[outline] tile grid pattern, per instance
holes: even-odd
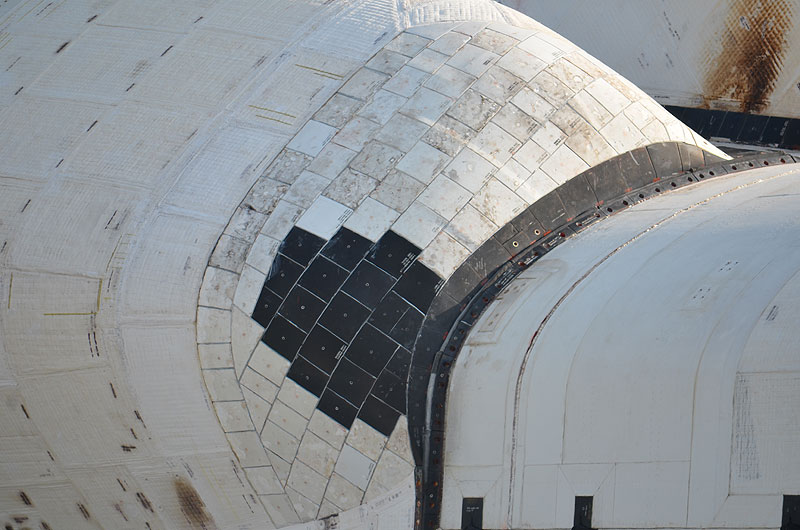
[[[326,240],[342,227],[375,242],[390,229],[423,251],[417,260],[446,279],[485,240],[529,204],[590,165],[639,145],[672,138],[710,147],[642,93],[606,70],[552,32],[526,30],[498,23],[466,23],[413,28],[401,34],[343,83],[339,91],[300,129],[249,192],[232,219],[212,254],[200,297],[197,318],[199,354],[206,384],[230,443],[245,467],[262,470],[247,473],[271,511],[280,513],[284,524],[318,515],[318,492],[299,493],[288,484],[295,460],[283,460],[271,446],[294,458],[302,425],[313,419],[316,397],[286,377],[289,362],[258,341],[265,330],[250,317],[282,241],[295,226]],[[260,372],[246,363],[267,358]],[[247,415],[259,428],[245,428]],[[275,402],[286,405],[273,412]],[[221,402],[238,402],[238,408]]]

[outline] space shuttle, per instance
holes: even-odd
[[[800,527],[800,104],[795,1],[735,0],[705,4],[486,0],[53,0],[7,0],[0,4],[0,528],[19,529],[453,530],[458,529],[795,529]]]

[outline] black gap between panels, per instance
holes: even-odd
[[[329,241],[295,226],[281,243],[251,317],[266,329],[261,341],[292,363],[286,376],[319,398],[317,408],[349,430],[357,416],[384,435],[390,436],[400,415],[406,413],[406,385],[411,359],[410,351],[427,310],[444,282],[437,274],[417,260],[420,249],[391,230],[374,243],[345,228],[341,228]]]

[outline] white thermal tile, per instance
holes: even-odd
[[[274,258],[277,254],[280,241],[263,234],[259,234],[249,252],[246,263],[265,274],[269,272]]]
[[[240,272],[244,262],[249,245],[246,241],[223,234],[220,238],[209,261],[209,265],[236,272]]]
[[[408,32],[402,32],[384,47],[385,49],[399,53],[400,53],[409,57],[413,57],[422,51],[431,41],[430,39]]]
[[[418,26],[413,26],[406,29],[405,31],[429,39],[435,40],[448,33],[452,29],[458,25],[454,22],[442,22],[440,23],[429,24]]]
[[[305,417],[310,418],[318,402],[318,398],[306,390],[290,379],[286,379],[281,387],[278,397],[281,401]]]
[[[417,91],[406,103],[401,109],[400,112],[430,126],[432,126],[447,109],[452,103],[452,99],[433,90],[421,86]]]
[[[408,63],[408,65],[426,72],[432,73],[438,69],[449,57],[448,55],[429,49],[422,50],[422,51]]]
[[[233,297],[235,292],[238,279],[238,275],[230,271],[213,267],[207,267],[199,295],[198,305],[213,307],[223,309],[230,309]]]
[[[387,441],[387,437],[378,432],[360,419],[356,419],[353,424],[347,437],[346,443],[371,459],[377,461]]]
[[[519,141],[507,132],[491,121],[484,128],[468,145],[473,150],[491,162],[498,167],[502,167],[522,145]]]
[[[221,344],[198,344],[198,352],[201,368],[233,368],[233,360],[229,342]]]
[[[534,119],[512,104],[508,103],[492,118],[492,122],[511,134],[520,141],[524,142],[529,139],[532,134],[536,129],[539,126]]]
[[[341,171],[345,169],[352,158],[356,155],[355,151],[332,142],[327,144],[317,157],[309,164],[308,170],[314,173],[329,179],[335,178]]]
[[[473,151],[468,148],[462,150],[444,170],[444,174],[471,192],[476,193],[483,185],[495,168],[490,162]]]
[[[501,55],[505,53],[519,41],[509,36],[491,29],[487,28],[475,35],[470,42],[472,44]]]
[[[322,439],[311,432],[305,432],[302,439],[297,455],[297,459],[304,463],[321,475],[327,478],[332,474],[338,455],[338,451]]]
[[[337,514],[342,511],[342,510],[327,499],[323,499],[323,501],[320,505],[319,511],[316,517],[318,519],[324,519],[332,515]]]
[[[349,216],[353,212],[350,208],[326,197],[318,197],[311,206],[302,216],[295,225],[324,239],[330,239]]]
[[[277,353],[268,346],[262,342],[258,342],[249,361],[248,366],[272,382],[276,385],[280,385],[282,383],[290,365],[289,361]]]
[[[282,241],[300,217],[304,208],[283,200],[277,203],[275,208],[268,218],[261,230],[261,233],[275,240]]]
[[[416,199],[419,194],[425,187],[422,183],[401,171],[396,170],[392,170],[382,182],[377,187],[370,196],[384,204],[399,212],[404,211]]]
[[[501,67],[494,65],[487,72],[480,77],[473,87],[474,89],[492,99],[500,104],[504,104],[524,86],[524,81]]]
[[[446,219],[418,202],[414,202],[400,217],[392,226],[392,230],[420,248],[424,248],[447,223]]]
[[[377,464],[374,475],[373,480],[382,486],[388,489],[393,489],[401,478],[410,476],[414,469],[412,465],[390,451],[386,451],[381,457]]]
[[[404,105],[407,100],[407,98],[386,90],[379,90],[368,104],[359,111],[359,115],[382,125],[388,122],[392,115]]]
[[[344,510],[354,508],[360,504],[364,494],[363,490],[357,487],[337,474],[334,474],[331,479],[324,497]]]
[[[247,405],[245,401],[229,401],[227,402],[215,402],[214,407],[223,430],[227,433],[237,431],[253,430],[254,426],[247,409]]]
[[[528,205],[511,190],[493,177],[475,196],[469,203],[498,226],[502,227],[517,215]]]
[[[405,97],[411,97],[416,91],[429,76],[427,72],[406,65],[401,68],[394,76],[383,85],[384,89]]]
[[[532,140],[529,140],[515,153],[513,159],[521,164],[530,171],[535,171],[548,157],[547,151]]]
[[[525,87],[512,98],[512,102],[523,111],[540,123],[544,123],[555,111],[555,107],[528,87]]]
[[[590,167],[585,162],[566,145],[561,145],[545,162],[541,164],[541,169],[560,185]]]
[[[350,168],[358,172],[378,180],[382,180],[393,166],[399,161],[403,153],[394,147],[375,141],[368,143],[356,157],[350,162]]]
[[[366,489],[375,467],[375,462],[370,459],[350,446],[345,444],[341,452],[335,468],[336,473],[337,473],[362,490]]]
[[[446,154],[425,142],[419,141],[412,148],[400,161],[397,165],[397,169],[406,173],[425,185],[430,182],[434,175],[438,173],[450,159]]]
[[[309,120],[303,127],[287,145],[287,148],[300,152],[313,157],[317,155],[322,149],[333,137],[337,130],[333,127],[324,123],[312,120]]]
[[[375,189],[378,181],[366,175],[347,169],[335,179],[330,184],[325,190],[325,196],[338,202],[343,203],[350,208],[356,208],[361,201]]]
[[[446,219],[451,220],[472,197],[472,193],[440,173],[419,197],[419,202],[423,204]]]
[[[638,101],[628,106],[624,111],[624,113],[633,124],[640,130],[647,126],[647,125],[656,118],[640,101]]]
[[[459,49],[469,40],[469,36],[460,33],[450,32],[443,35],[430,44],[428,48],[448,55],[453,55]]]
[[[513,159],[509,161],[495,173],[495,177],[512,190],[515,190],[525,182],[531,174],[531,171],[526,168],[516,160]]]
[[[371,139],[380,126],[379,124],[360,116],[356,116],[347,123],[336,135],[333,139],[333,142],[357,152],[361,150],[366,143]]]
[[[330,100],[318,111],[314,115],[314,120],[321,122],[337,129],[342,127],[357,111],[363,104],[361,100],[340,94],[334,94]]]
[[[253,210],[249,208],[240,206],[236,211],[225,229],[224,233],[236,238],[245,240],[251,243],[253,242],[266,219],[264,214]]]
[[[408,463],[413,464],[414,462],[413,457],[411,453],[407,419],[405,415],[404,415],[399,418],[391,435],[388,440],[386,448],[402,458]]]
[[[472,83],[477,78],[448,65],[444,65],[425,82],[424,86],[432,89],[447,96],[455,98],[460,96]]]
[[[261,467],[246,468],[247,477],[253,486],[257,494],[262,495],[271,495],[283,493],[283,488],[273,467],[271,466],[261,466]]]
[[[574,91],[547,71],[538,74],[533,80],[529,82],[529,87],[536,93],[541,96],[552,104],[557,107],[561,106],[565,102],[574,95]]]
[[[462,33],[473,37],[483,30],[488,26],[488,22],[480,20],[467,20],[460,23],[455,27],[453,31]]]
[[[294,508],[297,512],[301,520],[307,521],[315,519],[319,509],[319,502],[312,501],[293,488],[287,485],[285,489],[286,493],[291,501]]]
[[[348,431],[344,427],[319,410],[315,410],[309,423],[308,430],[316,435],[333,447],[338,450],[341,448],[345,441]]]
[[[226,436],[233,450],[243,467],[271,465],[258,434],[254,431],[243,432],[227,433]]]
[[[293,462],[299,447],[299,441],[278,426],[267,420],[261,433],[261,440],[266,448],[273,452],[287,462]]]
[[[461,150],[468,140],[472,138],[476,133],[468,126],[445,114],[433,127],[431,127],[423,138],[424,142],[436,148],[450,156],[454,156]]]
[[[569,104],[573,109],[591,125],[598,130],[604,126],[613,118],[612,114],[591,95],[587,91],[583,90],[570,99]]]
[[[241,378],[241,385],[253,392],[269,403],[273,403],[277,395],[279,388],[278,386],[267,379],[262,375],[256,372],[251,368],[247,367],[245,370]]]
[[[481,244],[500,228],[482,214],[473,206],[468,204],[455,216],[445,229],[445,232],[451,236],[469,250],[473,252],[479,248]]]
[[[663,123],[656,119],[651,122],[645,127],[641,131],[648,140],[648,143],[652,143],[669,140],[669,137],[667,131]]]
[[[564,57],[557,60],[546,68],[546,71],[553,75],[573,91],[576,92],[582,89],[593,80],[592,76],[575,65]]]
[[[449,278],[470,254],[470,250],[444,231],[438,234],[434,239],[423,251],[420,255],[419,260],[428,267],[437,272],[442,278]]]
[[[247,411],[249,414],[253,425],[258,433],[261,433],[265,422],[271,408],[271,404],[266,401],[256,394],[243,386],[242,390],[247,406]]]
[[[566,139],[566,135],[556,126],[551,122],[546,122],[531,135],[531,139],[548,152],[552,154],[564,141]]]
[[[530,53],[548,64],[553,62],[565,53],[562,50],[545,41],[538,34],[529,37],[518,44],[519,48]]]
[[[484,73],[499,57],[497,54],[471,44],[466,44],[448,60],[447,64],[469,74],[477,77]]]
[[[599,164],[599,163],[615,156],[617,153],[597,131],[589,125],[585,123],[575,131],[572,134],[567,140],[566,145],[582,158],[590,167]]]
[[[401,68],[409,59],[408,57],[396,52],[383,49],[366,63],[366,66],[372,69],[391,75]]]
[[[345,223],[345,227],[373,241],[377,241],[391,226],[398,217],[399,213],[374,199],[368,197],[359,206],[354,213]]]
[[[315,174],[309,171],[304,171],[290,188],[284,197],[285,201],[293,204],[302,208],[309,208],[312,204],[322,192],[325,187],[329,185],[330,181],[324,177]]]
[[[275,453],[267,449],[268,456],[273,468],[282,484],[285,484],[288,478],[291,468],[291,463],[286,461]],[[264,440],[263,431],[267,427],[265,424],[261,435],[262,441]]]
[[[378,141],[394,147],[404,152],[408,152],[421,137],[429,130],[430,126],[410,117],[400,114],[395,114],[381,129],[374,137]]]
[[[630,104],[630,101],[618,90],[611,85],[606,80],[601,78],[594,81],[587,86],[585,90],[609,111],[613,115],[617,115]]]
[[[308,420],[279,400],[276,400],[273,404],[269,416],[269,421],[277,425],[293,436],[298,439],[302,438],[304,432],[307,426]]]
[[[197,314],[197,337],[198,343],[215,343],[230,342],[230,311],[218,309],[202,307],[198,307]]]
[[[360,99],[365,100],[374,94],[378,89],[390,76],[367,68],[361,68],[339,89],[339,93]]]
[[[231,344],[234,363],[236,370],[237,376],[241,375],[248,360],[264,332],[264,329],[247,314],[235,307],[232,309],[231,333]]]
[[[270,495],[264,495],[259,497],[266,507],[272,521],[279,527],[301,522],[287,494],[272,494]]]
[[[618,153],[623,153],[646,143],[646,138],[641,132],[623,113],[614,118],[604,127],[600,131],[600,133]]]
[[[326,481],[324,477],[299,460],[294,460],[292,466],[287,485],[300,493],[307,498],[318,504],[322,501],[323,496],[325,492]]]
[[[518,47],[514,47],[498,60],[496,64],[526,81],[530,81],[532,79],[547,66],[546,62]]]
[[[244,266],[236,288],[236,292],[234,298],[234,305],[248,315],[252,314],[254,308],[261,291],[266,275],[253,267],[246,264]]]

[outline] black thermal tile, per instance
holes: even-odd
[[[252,317],[255,321],[259,323],[262,327],[266,327],[277,311],[282,301],[280,297],[267,288],[265,286],[262,290],[253,312]]]
[[[678,146],[676,142],[662,142],[649,145],[646,148],[648,152],[657,176],[661,178],[680,171],[682,166]]]
[[[345,356],[346,358],[373,375],[378,376],[399,345],[373,326],[368,324],[363,326],[347,349]]]
[[[345,358],[340,361],[330,378],[328,388],[332,390],[356,406],[360,406],[372,388],[376,378],[371,375]]]
[[[342,290],[349,294],[371,309],[375,308],[383,297],[395,283],[395,279],[371,263],[365,261],[361,261],[344,284]]]
[[[647,184],[652,182],[656,177],[656,173],[649,153],[646,147],[641,147],[623,154],[612,159],[617,167],[620,174],[627,184],[627,188],[636,189]]]
[[[593,189],[598,202],[604,202],[612,200],[616,198],[624,192],[628,186],[619,169],[619,161],[612,159],[593,167],[585,173],[588,183]]]
[[[800,119],[791,119],[784,132],[780,145],[782,148],[794,150],[800,150]]]
[[[382,331],[388,334],[399,320],[411,306],[411,305],[391,290],[381,301],[373,312],[369,322]]]
[[[310,392],[317,396],[321,395],[329,379],[327,374],[302,357],[298,356],[292,363],[287,374],[288,377]]]
[[[704,163],[703,153],[701,149],[695,146],[684,143],[679,143],[679,151],[681,158],[682,168],[685,172],[694,169],[699,169],[703,167]]]
[[[282,356],[291,361],[293,360],[305,337],[305,333],[287,320],[279,315],[272,319],[261,340]]]
[[[271,269],[264,286],[280,296],[285,297],[294,285],[304,270],[302,266],[296,263],[284,256],[278,254],[274,259]]]
[[[511,258],[511,254],[503,247],[502,243],[492,238],[490,238],[485,242],[468,258],[468,262],[478,275],[483,278],[487,277],[500,266]]]
[[[556,190],[553,190],[536,201],[532,206],[532,212],[546,231],[554,230],[567,222],[567,213],[560,196]]]
[[[708,111],[704,109],[692,108],[687,108],[682,112],[682,116],[677,118],[690,128],[696,131],[699,131],[708,118]]]
[[[559,193],[567,213],[568,218],[573,218],[582,212],[593,210],[598,200],[584,175],[578,175],[564,182],[559,188]]]
[[[399,347],[387,364],[386,369],[397,376],[403,381],[407,381],[411,360],[411,353],[404,348]]]
[[[375,383],[372,394],[402,413],[406,412],[406,382],[402,380],[395,375],[388,371],[383,371]]]
[[[738,137],[744,123],[745,114],[734,112],[727,112],[723,121],[717,133],[718,137],[727,139],[734,140]]]
[[[424,315],[412,307],[402,316],[398,322],[389,333],[389,336],[406,348],[412,351],[415,340],[423,320]]]
[[[341,228],[333,237],[323,249],[322,254],[348,270],[352,270],[366,254],[372,246],[372,242],[365,238],[345,228]]]
[[[349,272],[325,257],[317,256],[311,263],[300,278],[299,284],[324,300],[329,301],[347,278]]]
[[[669,105],[665,105],[664,108],[674,116],[680,120],[687,109],[686,107],[682,107]]]
[[[509,223],[504,226],[513,226],[515,232],[523,232],[528,233],[536,237],[540,236],[545,231],[529,206],[519,214]],[[504,239],[498,236],[499,232],[494,237],[499,241],[504,241]]]
[[[768,120],[762,135],[761,142],[764,145],[770,145],[775,146],[780,145],[783,135],[787,128],[791,120],[787,118],[771,117]]]
[[[451,276],[442,288],[427,312],[428,315],[436,305],[436,300],[443,295],[453,302],[447,306],[449,307],[465,301],[466,298],[473,295],[483,279],[471,266],[471,259],[460,266]]]
[[[420,252],[420,249],[402,237],[391,231],[387,231],[375,245],[367,256],[367,259],[377,265],[382,269],[395,277],[399,277],[404,268],[410,265]]]
[[[369,396],[359,412],[358,417],[366,423],[386,436],[391,436],[393,430],[400,415],[400,413],[373,396]]]
[[[706,111],[706,119],[700,128],[694,130],[707,139],[712,137],[716,137],[723,122],[727,111],[717,110]]]
[[[310,331],[326,306],[325,302],[302,287],[298,285],[288,294],[279,310],[279,314],[283,316],[306,332]]]
[[[744,143],[759,144],[765,127],[769,118],[768,116],[751,114],[748,114],[745,118],[741,129],[736,140]]]
[[[349,430],[358,413],[358,409],[328,388],[323,393],[321,398],[317,405],[318,409]]]
[[[280,247],[279,251],[293,260],[303,265],[307,265],[325,244],[325,240],[317,236],[295,226],[284,239]]]
[[[299,354],[309,360],[317,367],[330,374],[336,366],[338,359],[344,351],[346,346],[344,342],[327,330],[318,325],[312,329],[299,351]]]
[[[332,332],[338,337],[346,342],[350,342],[365,321],[369,318],[370,310],[348,295],[342,292],[338,292],[334,297],[320,318],[319,323]]]
[[[428,268],[419,261],[415,261],[403,274],[396,285],[393,290],[408,301],[412,303],[415,307],[424,313],[428,308],[434,297],[444,282],[435,272]]]

